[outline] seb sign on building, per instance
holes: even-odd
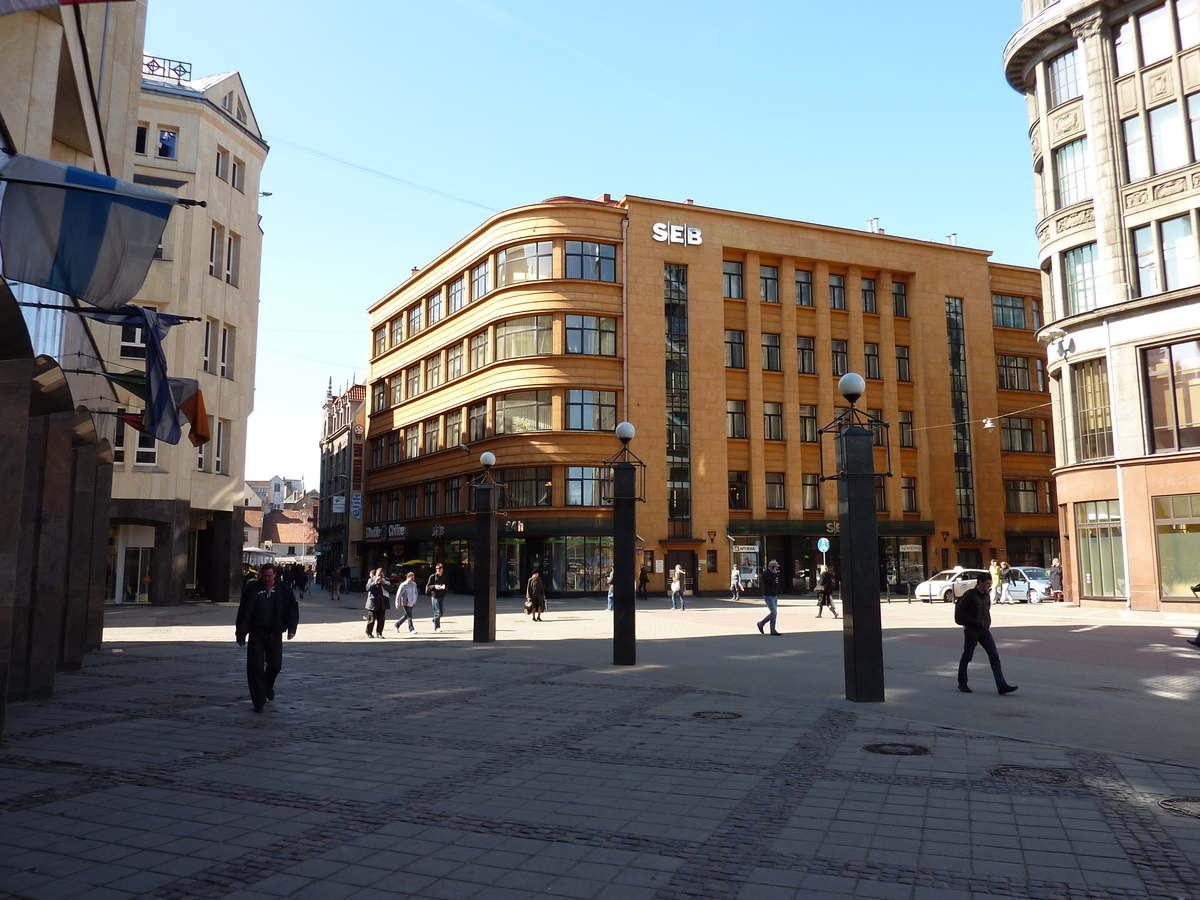
[[[654,223],[652,230],[652,236],[655,241],[670,244],[699,245],[703,244],[701,229],[686,224],[676,225],[669,222]]]

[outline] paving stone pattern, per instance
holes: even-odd
[[[657,683],[650,672],[598,672],[523,659],[498,647],[397,641],[384,648],[351,643],[289,645],[275,703],[256,716],[245,695],[242,657],[231,645],[153,642],[91,657],[81,672],[60,675],[54,699],[14,706],[0,756],[0,897],[45,900],[344,898],[587,898],[639,900],[859,897],[904,900],[1004,897],[1056,900],[1200,900],[1200,821],[1162,810],[1159,799],[1200,795],[1198,770],[901,721],[876,708],[781,702]],[[922,756],[876,755],[862,749],[872,742],[918,744],[932,751]],[[699,711],[733,711],[739,718],[699,718]]]

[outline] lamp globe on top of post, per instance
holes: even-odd
[[[838,390],[849,403],[853,406],[860,397],[865,393],[866,388],[865,379],[856,373],[851,372],[842,376],[838,383]]]
[[[616,436],[620,439],[623,444],[627,446],[630,441],[634,438],[636,433],[635,428],[630,422],[625,421],[618,424],[615,430]]]
[[[486,451],[480,455],[480,462],[484,469],[488,470],[496,464],[496,456],[491,451]]]

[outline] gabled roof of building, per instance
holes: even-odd
[[[263,524],[264,514],[262,507],[246,507],[244,510],[244,518],[245,524],[249,527],[261,528]]]
[[[293,544],[313,543],[317,541],[317,533],[309,519],[307,510],[284,510],[271,510],[264,518],[260,539],[261,542],[270,541],[274,543]]]

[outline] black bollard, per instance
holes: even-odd
[[[622,461],[614,465],[613,500],[613,616],[614,621],[613,654],[614,665],[636,665],[635,587],[636,573],[636,469],[630,462]]]
[[[838,486],[841,554],[841,596],[843,607],[843,622],[846,699],[857,702],[884,702],[883,656],[878,563],[878,529],[876,516],[874,456],[871,429],[852,423],[837,435],[839,470]]]
[[[495,485],[485,482],[475,486],[476,520],[476,532],[474,550],[474,642],[494,642],[496,638],[497,554],[498,541],[497,520],[495,509]]]

